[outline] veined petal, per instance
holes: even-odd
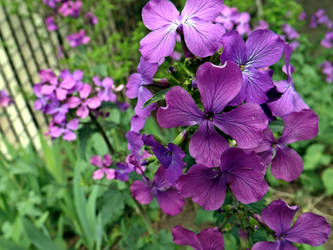
[[[284,180],[288,182],[294,181],[295,180],[299,177],[302,172],[303,168],[303,162],[301,156],[294,150],[284,145],[278,145],[276,148],[276,154],[273,160],[272,159],[271,171],[273,175],[275,178]]]
[[[146,102],[153,97],[153,94],[148,89],[143,86],[140,86],[138,90],[138,97],[137,104],[135,108],[135,114],[137,115],[145,118],[150,116],[151,112],[156,108],[156,104],[155,103],[151,104],[144,108],[143,107],[145,103]]]
[[[279,199],[272,202],[262,211],[261,215],[266,225],[278,234],[282,234],[286,232],[290,227],[293,219],[295,215],[298,210],[298,206],[290,206],[285,202],[283,200]]]
[[[155,30],[167,25],[172,22],[176,22],[179,16],[179,13],[177,9],[172,2],[171,2],[167,0],[151,0],[143,7],[142,14],[142,18],[144,23],[147,28],[151,30]]]
[[[258,242],[253,245],[251,249],[252,250],[280,250],[280,245],[278,241],[272,242],[266,241],[262,241],[264,242]],[[297,250],[296,247],[295,250]],[[290,249],[285,249],[288,250]]]
[[[202,249],[216,250],[224,250],[224,240],[222,236],[222,233],[217,230],[218,229],[212,228],[202,230],[198,235],[198,238],[201,244]]]
[[[185,42],[190,52],[199,57],[205,57],[213,55],[217,51],[219,50],[222,45],[221,39],[223,34],[223,28],[221,25],[203,21],[197,18],[192,18],[183,24],[183,29]]]
[[[284,43],[282,39],[278,35],[273,32],[269,30],[258,30],[251,33],[248,38],[246,42],[247,58],[247,65],[257,68],[262,68],[273,65],[280,59],[284,50]]]
[[[223,8],[223,1],[219,0],[187,0],[185,4],[185,6],[181,13],[181,16],[185,19],[196,17],[206,21],[215,21],[215,18],[219,15]]]
[[[238,93],[242,85],[242,76],[241,72],[239,68],[235,63],[231,62],[227,62],[225,66],[217,66],[207,62],[201,65],[197,71],[196,78],[196,82],[201,96],[201,100],[204,106],[205,112],[210,112],[217,113],[221,112],[224,108]]]
[[[208,168],[205,166],[197,164],[190,168],[186,175],[181,176],[178,181],[177,185],[181,193],[185,197],[192,197],[192,200],[202,206],[206,210],[216,210],[221,207],[223,203],[225,198],[226,188],[226,184],[219,170]]]
[[[172,216],[179,214],[181,212],[183,205],[184,207],[185,202],[184,198],[180,195],[179,191],[178,191],[174,189],[169,189],[165,191],[156,191],[155,195],[159,204],[159,205],[163,212]]]
[[[220,157],[223,151],[224,151],[229,147],[228,143],[224,137],[218,134],[211,121],[203,120],[200,125],[198,129],[192,137],[191,136],[189,147],[189,151],[192,157],[195,158],[197,163],[204,164],[209,167],[214,167],[218,165],[220,161]]]
[[[130,188],[132,196],[141,204],[148,204],[152,201],[153,197],[151,187],[146,183],[142,181],[137,180],[132,183]]]
[[[330,232],[330,226],[324,217],[309,212],[302,214],[297,220],[294,224],[292,228],[286,233],[285,239],[294,242],[302,244],[308,244],[312,246],[318,246],[324,244],[328,239]]]
[[[198,124],[201,120],[203,116],[203,112],[198,109],[196,104],[190,95],[182,88],[178,86],[175,86],[167,92],[165,98],[167,106],[165,107],[160,107],[157,112],[157,118],[159,125],[163,128],[168,128],[182,126],[192,126]]]
[[[153,78],[158,69],[158,64],[156,63],[150,63],[147,61],[142,57],[141,56],[140,61],[137,69],[140,74],[141,74],[142,78],[142,84],[147,85],[147,84],[151,84],[153,82]]]
[[[126,86],[126,94],[128,98],[132,99],[137,98],[138,94],[138,90],[140,86],[142,79],[142,78],[141,74],[138,73],[134,73],[129,76],[127,85]]]
[[[312,109],[308,109],[299,112],[295,112],[282,117],[285,124],[282,134],[281,139],[280,137],[279,142],[287,144],[303,140],[309,140],[315,137],[318,133],[318,117]]]
[[[247,103],[249,104],[244,104],[233,110],[229,112],[215,115],[213,121],[214,125],[224,132],[232,137],[237,143],[240,148],[248,149],[257,147],[259,143],[263,140],[263,131],[268,127],[268,121],[265,114],[259,105],[255,104]]]
[[[222,63],[226,62],[227,61],[232,61],[236,63],[240,66],[241,65],[245,65],[247,59],[245,43],[241,35],[236,31],[231,31],[223,35],[222,39],[223,47],[224,45],[223,51],[220,58]]]
[[[143,38],[140,42],[140,50],[139,48],[141,54],[145,59],[151,63],[158,63],[162,58],[169,56],[173,52],[176,42],[176,30],[178,26],[174,24],[170,24],[162,27],[158,29],[151,32]]]
[[[199,241],[196,234],[193,232],[179,225],[176,225],[172,230],[173,240],[176,244],[181,245],[186,245],[191,246],[196,250],[200,250],[202,249],[200,245]]]

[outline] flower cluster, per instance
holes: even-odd
[[[326,61],[325,61],[319,66],[322,68],[322,72],[326,77],[326,82],[328,83],[332,83],[333,81],[333,66],[330,62]]]
[[[315,14],[311,16],[310,27],[311,28],[315,28],[319,25],[321,24],[326,26],[329,29],[333,28],[333,23],[327,15],[324,9],[319,9],[319,10],[315,12]]]
[[[116,102],[116,95],[112,92],[122,90],[122,86],[117,88],[114,86],[111,78],[105,78],[102,82],[96,77],[93,79],[97,87],[93,89],[91,85],[83,82],[84,72],[77,70],[72,73],[68,70],[61,71],[58,77],[52,70],[48,69],[46,70],[41,70],[40,76],[41,81],[34,86],[34,92],[37,98],[34,105],[35,109],[40,110],[44,113],[51,116],[52,119],[49,125],[49,130],[48,134],[54,139],[63,135],[65,140],[75,140],[76,138],[74,131],[78,129],[79,123],[79,118],[84,118],[88,117],[90,112],[95,110],[101,106],[102,101],[111,102]]]
[[[83,22],[90,25],[94,26],[98,23],[98,19],[92,12],[88,12],[82,15],[82,0],[43,0],[44,4],[51,8],[52,8],[52,15],[48,16],[45,20],[45,22],[49,31],[54,31],[58,29],[58,25],[56,24],[55,19],[58,16],[75,18],[76,19],[80,17],[80,15],[83,16]],[[83,44],[84,46],[90,42],[90,37],[86,35],[85,30],[81,29],[80,31],[67,36],[67,39],[71,47],[76,47]]]
[[[13,100],[7,92],[8,91],[2,90],[0,90],[0,106],[2,107],[6,107],[14,102],[13,101]]]

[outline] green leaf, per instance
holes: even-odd
[[[27,219],[23,217],[22,219],[24,230],[26,234],[31,241],[38,249],[45,250],[45,249],[50,250],[59,250],[59,249],[50,238],[49,238],[38,229]]]
[[[325,188],[327,195],[332,195],[333,193],[333,169],[331,168],[329,168],[325,170],[322,175],[322,180],[325,187]]]
[[[206,222],[215,223],[216,219],[214,216],[214,211],[211,211],[203,210],[200,206],[197,210],[195,220],[195,224],[198,225],[199,225]]]
[[[304,170],[311,170],[315,169],[320,165],[323,154],[323,152],[325,148],[325,146],[321,144],[312,144],[307,148],[306,153],[304,157]]]
[[[319,176],[313,171],[306,171],[300,176],[300,180],[302,184],[304,189],[311,193],[314,192],[319,191],[324,189],[323,184]]]
[[[86,160],[86,149],[88,141],[94,132],[98,131],[97,130],[96,126],[92,125],[89,123],[85,123],[81,129],[79,129],[78,134],[79,143],[80,155],[82,159]]]
[[[233,235],[231,234],[233,233],[225,233],[223,234],[225,249],[239,249],[238,246],[237,241]]]
[[[146,102],[145,103],[143,106],[143,108],[147,107],[149,105],[157,102],[164,99],[166,94],[170,89],[171,88],[166,88],[168,89],[164,89],[160,91],[155,94],[154,95],[153,97]]]
[[[111,189],[109,190],[103,194],[102,199],[102,207],[101,212],[102,220],[104,224],[108,224],[112,223],[116,221],[123,215],[125,207],[125,199],[126,197],[123,192],[120,191],[115,189]]]
[[[27,250],[27,249],[11,241],[3,239],[4,238],[0,238],[0,250]]]

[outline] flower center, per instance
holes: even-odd
[[[204,116],[206,120],[208,120],[212,121],[214,116],[215,115],[211,112],[207,112],[207,114],[206,112]]]
[[[241,65],[239,66],[241,70],[242,72],[245,68],[245,65]]]

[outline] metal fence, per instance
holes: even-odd
[[[57,49],[61,42],[59,39],[61,36],[55,32],[49,33],[46,28],[42,17],[38,15],[30,13],[25,5],[23,0],[17,13],[11,13],[8,6],[0,6],[0,90],[5,89],[11,95],[14,100],[13,104],[6,108],[0,108],[0,152],[7,154],[6,140],[13,145],[20,145],[24,147],[31,142],[33,147],[38,150],[40,148],[39,141],[39,132],[45,132],[47,128],[48,118],[39,112],[34,110],[33,105],[33,85],[39,81],[39,71],[46,68],[59,69],[59,62],[57,56]]]

